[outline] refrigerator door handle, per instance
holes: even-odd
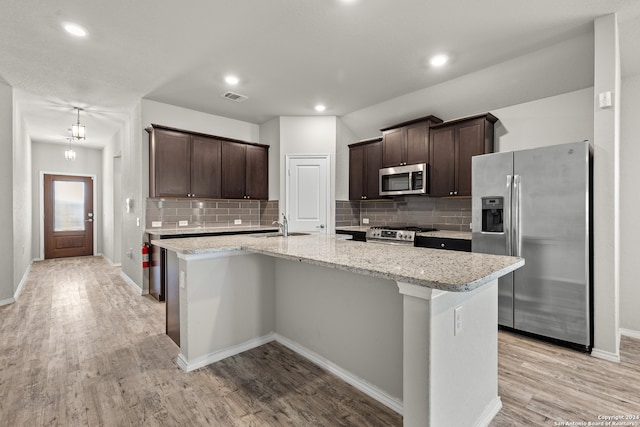
[[[521,242],[521,188],[522,184],[520,175],[514,175],[513,179],[514,197],[514,201],[513,205],[514,211],[513,239],[513,246],[514,244],[513,253],[514,256],[521,256],[522,243]]]
[[[507,175],[506,186],[506,200],[504,204],[508,211],[504,212],[504,230],[506,238],[506,255],[513,255],[512,230],[512,214],[511,209],[512,203],[512,199],[513,175]]]

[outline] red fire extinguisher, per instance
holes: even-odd
[[[150,247],[149,243],[144,242],[142,246],[142,267],[144,268],[148,268],[149,266],[149,251]]]

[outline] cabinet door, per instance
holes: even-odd
[[[245,185],[246,169],[245,165],[246,149],[246,145],[238,143],[223,141],[221,149],[222,173],[222,198],[243,198],[245,195]]]
[[[405,160],[406,156],[405,152],[406,138],[406,128],[398,128],[383,132],[382,151],[382,159],[383,167],[389,167],[401,165]]]
[[[364,193],[364,158],[365,154],[363,145],[355,147],[351,147],[349,150],[349,200],[361,200]]]
[[[256,199],[267,200],[269,196],[268,191],[268,149],[264,147],[246,145],[246,195],[252,199]]]
[[[458,152],[456,156],[457,161],[455,166],[456,174],[456,191],[458,196],[471,196],[471,161],[473,156],[483,154],[485,150],[484,131],[484,119],[479,119],[456,126],[456,145]]]
[[[456,152],[455,147],[455,130],[453,126],[448,126],[441,128],[431,129],[430,134],[430,162],[429,166],[430,188],[429,196],[448,196],[453,194],[455,186],[455,156]]]
[[[202,136],[192,136],[191,145],[191,191],[192,197],[205,198],[221,198],[221,142],[215,139]]]
[[[186,197],[190,192],[190,135],[178,132],[157,129],[153,131],[151,151],[150,152],[153,172],[151,177],[152,179],[150,197],[160,197],[164,196],[173,197]]]
[[[365,150],[364,181],[364,195],[368,198],[379,198],[379,170],[382,166],[382,143],[379,142],[364,145]]]
[[[406,128],[406,164],[428,163],[429,131],[428,124],[420,123]]]

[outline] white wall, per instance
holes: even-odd
[[[32,142],[32,161],[30,166],[31,174],[31,187],[33,214],[31,226],[32,232],[32,259],[41,259],[41,250],[43,242],[40,241],[42,218],[40,214],[41,210],[42,192],[40,177],[40,172],[54,173],[62,175],[68,174],[74,175],[97,176],[94,185],[94,203],[95,221],[94,238],[96,245],[96,254],[102,253],[103,218],[102,188],[103,184],[102,173],[102,150],[82,147],[78,144],[73,147],[77,156],[74,161],[69,161],[64,158],[64,152],[68,145],[37,142]]]
[[[13,298],[15,290],[14,271],[14,251],[13,206],[13,156],[5,155],[0,158],[0,192],[5,195],[5,202],[0,204],[0,222],[4,225],[0,229],[0,239],[8,250],[4,251],[5,255],[0,260],[0,305],[5,300]],[[10,87],[0,82],[0,146],[4,153],[11,153],[14,149],[14,138],[13,131],[14,127],[13,104],[13,91]]]
[[[144,201],[148,191],[148,155],[144,157],[143,152],[146,141],[142,138],[143,130],[141,119],[141,105],[137,104],[132,110],[128,119],[122,127],[122,178],[121,199],[132,198],[132,211],[123,214],[122,221],[122,249],[121,272],[140,288],[141,292],[148,292],[148,284],[145,285],[141,263],[141,248],[144,232]]]
[[[269,153],[269,200],[279,200],[280,196],[280,167],[281,163],[280,154],[280,119],[277,117],[264,123],[259,126],[259,142],[270,146]]]
[[[259,125],[247,122],[231,119],[158,102],[144,99],[142,99],[142,123],[143,127],[147,127],[151,124],[162,125],[175,128],[241,140],[249,142],[259,142]]]
[[[594,188],[593,211],[594,265],[594,348],[592,354],[602,358],[614,360],[619,359],[619,280],[620,246],[619,163],[620,141],[619,131],[620,85],[620,66],[617,19],[616,15],[608,15],[595,20],[594,95],[608,91],[613,94],[613,106],[609,108],[594,107],[594,167],[593,176]]]
[[[640,168],[638,164],[640,157],[640,75],[624,79],[622,83],[621,106],[621,136],[620,159],[620,227],[621,231],[620,248],[620,327],[634,332],[640,336],[640,311],[638,307],[640,300],[640,276],[638,272],[638,255],[640,251],[640,227],[638,221],[640,214],[640,192],[637,187],[640,180]]]
[[[339,270],[299,263],[294,261],[275,259],[275,329],[278,334],[301,345],[356,376],[374,385],[394,398],[402,400],[403,314],[403,297],[394,281],[366,276]]]
[[[330,217],[328,221],[331,230],[335,224],[335,191],[337,119],[333,116],[324,116],[320,117],[280,117],[280,173],[279,177],[280,191],[280,208],[285,210],[286,202],[285,176],[286,170],[285,155],[302,154],[328,154],[330,159],[330,172],[331,176],[330,189]]]
[[[505,152],[586,140],[593,142],[593,87],[573,92],[524,103],[491,111],[499,120],[495,125],[494,133],[495,137],[495,151]]]
[[[13,144],[13,261],[14,288],[21,285],[32,259],[32,253],[31,240],[32,236],[31,221],[32,215],[31,162],[31,142],[27,132],[26,125],[17,104],[17,94],[14,90],[14,101],[13,108],[14,114],[13,129],[14,133]]]
[[[337,123],[336,157],[336,189],[335,200],[349,200],[349,177],[348,173],[349,167],[349,152],[348,145],[358,141],[353,133],[344,123],[342,119],[338,118]]]
[[[103,204],[102,215],[102,254],[113,263],[120,263],[121,259],[121,235],[122,231],[120,225],[122,213],[120,209],[122,202],[119,197],[114,196],[121,194],[121,177],[116,175],[114,157],[117,153],[119,157],[122,147],[122,129],[119,129],[112,137],[102,151],[102,172],[103,176],[102,183]]]

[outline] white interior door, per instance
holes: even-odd
[[[329,155],[301,155],[297,156],[287,155],[287,174],[286,178],[287,188],[287,207],[286,211],[289,222],[289,231],[317,232],[326,233],[328,228],[329,212]]]

